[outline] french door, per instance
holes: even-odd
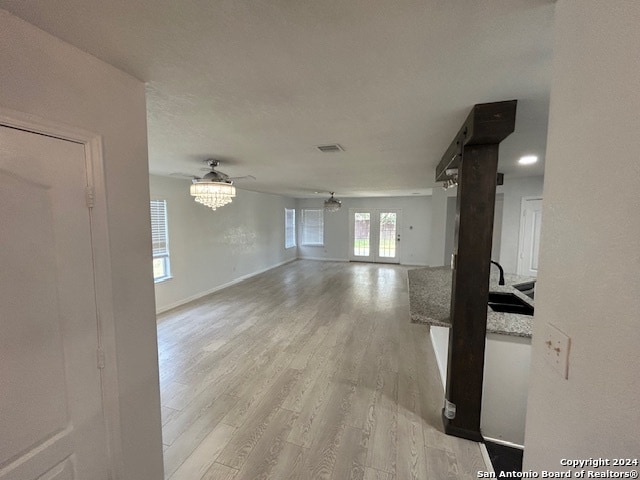
[[[349,216],[350,226],[349,230],[350,234],[349,240],[350,250],[349,258],[353,261],[384,263],[400,263],[399,251],[400,243],[400,229],[401,211],[397,209],[349,209]]]

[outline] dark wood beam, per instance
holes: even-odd
[[[444,418],[446,433],[481,442],[480,424],[488,296],[488,289],[496,184],[498,145],[465,146],[464,159],[459,168],[457,206],[457,246],[452,281],[451,314],[446,392],[446,399],[457,407],[454,419]]]
[[[514,131],[517,100],[505,101],[475,105],[443,156],[436,169],[436,182],[445,181],[453,177],[446,174],[446,170],[458,168],[464,146],[469,145],[498,144]]]
[[[449,168],[456,168],[458,186],[457,195],[451,304],[451,327],[449,337],[449,344],[445,407],[442,411],[445,433],[476,441],[482,441],[480,425],[490,265],[496,188],[498,182],[502,183],[502,175],[497,173],[499,142],[514,130],[516,100],[494,104],[484,104],[475,106],[443,157],[439,167],[441,177],[436,177],[437,181],[451,177],[444,171]]]

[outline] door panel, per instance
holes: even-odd
[[[379,211],[377,218],[379,227],[378,246],[378,261],[382,262],[399,263],[398,250],[399,235],[398,226],[398,213],[395,211]]]
[[[350,260],[355,261],[386,263],[399,263],[400,221],[400,210],[394,209],[349,209],[350,225],[350,235],[349,239],[350,249]]]
[[[541,226],[542,204],[542,199],[538,198],[533,199],[525,198],[523,200],[521,222],[518,263],[518,272],[520,275],[533,276],[537,276],[538,272],[538,260]]]
[[[352,255],[357,258],[360,258],[364,260],[371,260],[373,253],[371,249],[371,212],[354,212],[354,224],[352,248]]]
[[[90,222],[85,196],[87,182],[84,147],[79,144],[0,126],[0,292],[0,300],[3,332],[0,338],[0,460],[0,480],[17,479],[103,479],[107,477],[106,444],[99,371],[97,367],[98,328],[94,292]]]

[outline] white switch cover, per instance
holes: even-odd
[[[563,379],[568,379],[568,362],[570,346],[570,338],[554,326],[550,324],[546,324],[544,334],[544,344],[545,358],[550,365],[558,372]]]

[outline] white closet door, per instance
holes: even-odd
[[[90,220],[86,197],[87,177],[83,145],[36,134],[0,126],[0,311],[2,331],[0,340],[0,480],[72,480],[101,480],[107,478],[107,451],[101,392],[100,370],[97,363],[98,328],[94,291]]]
[[[518,273],[521,275],[537,277],[538,271],[538,258],[541,227],[542,205],[542,199],[538,198],[524,198],[522,202],[522,208],[519,249],[518,262]]]

